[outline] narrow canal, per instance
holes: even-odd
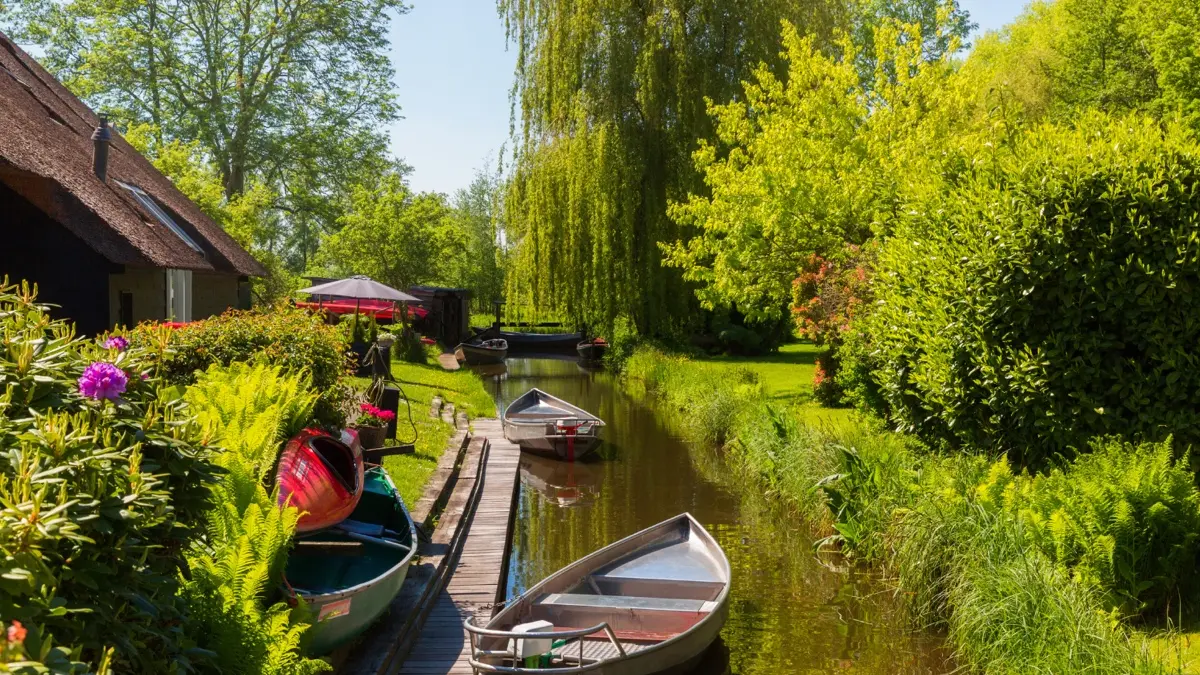
[[[607,422],[605,445],[598,460],[573,465],[526,456],[521,463],[521,485],[507,589],[510,599],[572,561],[632,533],[684,511],[689,511],[716,536],[729,558],[733,572],[729,619],[719,642],[710,650],[697,674],[769,675],[795,673],[939,674],[954,670],[936,639],[914,635],[905,629],[892,594],[866,575],[814,557],[809,530],[772,510],[761,496],[733,485],[717,454],[706,448],[689,448],[649,407],[624,393],[615,377],[605,372],[589,372],[572,360],[509,358],[507,365],[481,371],[502,409],[508,402],[535,386],[597,414]]]

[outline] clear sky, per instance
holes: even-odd
[[[495,0],[411,0],[412,11],[394,20],[391,32],[391,57],[395,67],[397,91],[404,118],[394,123],[389,130],[393,154],[404,158],[414,169],[409,181],[415,190],[451,193],[469,184],[477,168],[493,167],[509,137],[510,97],[516,54],[506,43],[503,23],[496,12]],[[1001,28],[1020,13],[1027,0],[959,0],[982,32]]]

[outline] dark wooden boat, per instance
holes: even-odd
[[[455,350],[455,354],[459,361],[472,365],[487,365],[504,363],[508,350],[508,342],[503,339],[489,339],[478,342],[460,343]]]
[[[580,459],[594,451],[601,441],[601,430],[606,424],[596,416],[561,399],[535,388],[510,403],[504,413],[502,422],[505,438],[526,451],[569,461]]]
[[[276,474],[279,504],[289,504],[303,512],[297,527],[297,533],[309,532],[331,527],[349,516],[355,509],[361,497],[363,486],[364,466],[361,446],[354,431],[344,431],[341,440],[319,429],[305,429],[288,441],[281,456]]]
[[[594,338],[596,339],[580,342],[578,343],[576,348],[580,358],[586,361],[600,361],[604,356],[607,351],[609,344],[602,338]]]
[[[582,339],[582,333],[528,333],[499,331],[494,328],[476,329],[478,338],[496,338],[503,339],[507,342],[510,353],[521,353],[536,352],[551,353],[558,352],[571,353]]]
[[[365,486],[360,501],[349,518],[332,528],[298,537],[288,560],[285,576],[292,592],[303,598],[319,620],[309,632],[308,654],[315,656],[325,654],[359,636],[384,612],[401,589],[415,554],[417,541],[415,526],[396,488],[382,467],[372,466],[365,474]]]
[[[520,459],[519,468],[521,481],[535,490],[548,502],[560,507],[569,507],[593,503],[600,494],[601,476],[589,463],[559,461],[527,453],[523,453]]]
[[[728,614],[727,602],[731,575],[728,560],[714,538],[689,514],[682,514],[606,547],[558,571],[507,606],[482,629],[468,620],[463,624],[470,635],[472,651],[471,664],[476,673],[528,673],[553,672],[561,674],[643,675],[688,671],[717,638]]]

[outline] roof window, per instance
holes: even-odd
[[[114,182],[131,193],[137,201],[163,225],[167,228],[192,249],[203,256],[204,251],[171,217],[152,197],[139,187],[119,181]]]

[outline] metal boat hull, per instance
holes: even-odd
[[[535,388],[512,402],[504,412],[502,422],[505,438],[528,452],[548,457],[571,461],[579,460],[594,452],[600,444],[604,422],[594,415],[569,403]]]
[[[516,625],[545,620],[554,628],[541,628],[532,640],[547,636],[581,634],[586,637],[565,637],[566,644],[553,648],[550,666],[558,673],[599,673],[605,675],[647,675],[685,672],[694,666],[717,638],[727,618],[730,570],[726,557],[713,537],[688,514],[683,514],[602,549],[564,568],[528,591],[493,618],[483,630],[466,623],[473,645],[472,665],[477,673],[537,674],[540,669],[527,667],[516,658],[521,643],[528,644],[527,639],[509,631]]]
[[[383,614],[400,591],[415,555],[417,539],[415,527],[393,483],[382,468],[374,467],[367,474],[363,499],[350,518],[360,524],[384,526],[400,535],[396,540],[408,546],[407,552],[384,546],[366,544],[364,553],[354,556],[341,555],[301,554],[299,544],[289,557],[286,575],[289,584],[305,601],[318,619],[310,631],[307,652],[313,656],[326,654],[359,636]],[[353,535],[328,529],[305,538],[305,542],[344,544],[356,542]]]

